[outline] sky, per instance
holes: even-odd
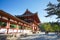
[[[57,2],[57,0],[0,0],[0,10],[2,10],[12,15],[22,15],[26,10],[27,9],[33,13],[38,12],[38,16],[40,20],[42,23],[47,22],[54,22],[58,20],[54,18],[56,18],[56,16],[46,17],[48,18],[44,17],[48,14],[47,13],[44,9],[48,8],[47,7],[47,4],[50,2],[54,4],[58,3]]]

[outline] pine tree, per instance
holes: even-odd
[[[49,4],[48,3],[47,8],[44,10],[46,10],[48,15],[46,17],[52,16],[55,15],[57,16],[57,19],[60,18],[60,0],[56,0],[58,1],[58,4],[52,4],[50,1]]]

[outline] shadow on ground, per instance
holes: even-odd
[[[6,35],[0,34],[0,40],[6,40],[7,36]]]

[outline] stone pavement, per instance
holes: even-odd
[[[48,35],[44,34],[32,34],[34,35],[30,35],[22,37],[21,36],[19,37],[14,37],[6,39],[6,35],[2,36],[0,34],[0,40],[60,40],[60,36],[59,36],[55,34],[46,34]],[[3,37],[3,38],[2,39],[2,37]]]
[[[58,36],[55,34],[46,34],[48,35],[42,34],[37,35],[39,34],[27,37],[19,38],[17,39],[19,40],[60,40],[60,36]]]

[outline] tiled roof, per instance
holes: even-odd
[[[18,17],[30,16],[35,15],[33,14],[37,14],[35,13],[30,12],[27,8],[25,12],[25,13],[21,15],[15,15]]]

